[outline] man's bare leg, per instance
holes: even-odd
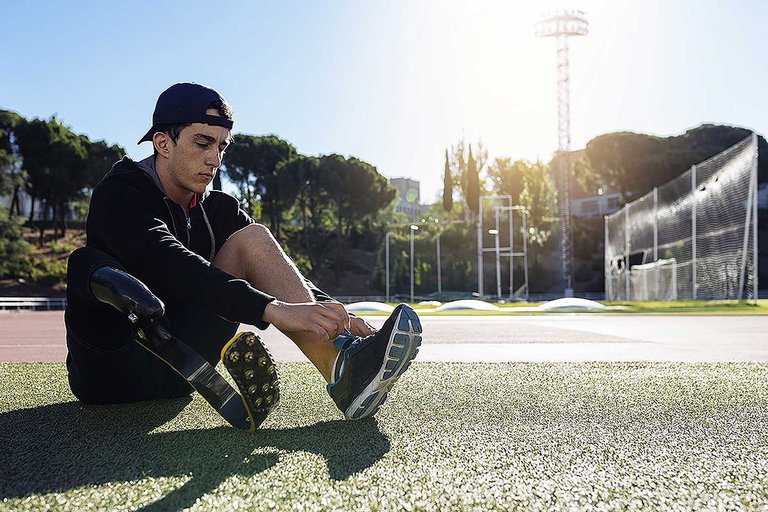
[[[288,257],[267,228],[259,224],[253,224],[232,235],[226,242],[214,259],[213,265],[234,276],[245,280],[255,288],[275,297],[279,300],[290,304],[315,303],[315,298],[296,266]],[[292,340],[316,367],[325,379],[330,382],[332,368],[338,352],[328,335],[324,336],[315,332],[283,331]]]

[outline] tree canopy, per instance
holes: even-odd
[[[17,201],[19,189],[23,186],[33,199],[30,220],[34,218],[34,207],[37,200],[44,205],[43,214],[46,221],[49,210],[53,212],[54,229],[60,228],[63,235],[66,225],[66,218],[71,202],[83,199],[94,185],[116,160],[120,159],[125,152],[119,145],[108,145],[105,141],[92,142],[86,135],[78,135],[54,117],[48,120],[37,118],[28,120],[12,112],[0,111],[0,169],[2,173],[0,192],[5,193],[14,192],[9,214],[21,213]]]
[[[23,167],[28,176],[27,190],[32,197],[43,200],[48,208],[53,208],[54,222],[64,219],[66,202],[79,194],[88,184],[86,169],[87,151],[82,139],[54,118],[48,121],[36,118],[28,122],[21,123],[16,128],[16,136],[23,160]]]
[[[15,128],[22,122],[23,118],[14,112],[0,110],[0,195],[13,194],[10,206],[10,212],[12,216],[14,212],[14,207],[18,211],[19,207],[18,202],[18,193],[20,189],[24,184],[26,180],[26,175],[21,166],[21,159],[15,137]]]
[[[229,179],[235,183],[240,193],[240,198],[249,212],[254,214],[254,205],[259,201],[263,214],[267,219],[273,232],[278,236],[280,231],[281,211],[287,206],[281,188],[281,183],[277,176],[278,166],[282,163],[291,160],[296,154],[296,147],[274,135],[258,136],[238,134],[226,151],[222,165]]]
[[[663,137],[627,132],[620,132],[601,135],[588,142],[583,156],[575,165],[575,176],[585,190],[594,190],[600,186],[606,186],[620,192],[625,200],[644,195],[655,187],[670,181],[693,165],[701,162],[728,148],[751,134],[749,129],[720,125],[702,125],[677,136]],[[759,182],[768,182],[768,143],[760,136],[759,145]]]

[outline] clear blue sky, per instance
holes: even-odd
[[[150,154],[150,144],[135,145],[149,125],[157,94],[176,81],[195,81],[216,87],[235,107],[235,132],[254,134],[274,133],[294,144],[304,154],[342,153],[371,161],[385,177],[408,176],[422,181],[422,200],[434,200],[440,191],[445,148],[463,135],[470,141],[482,140],[492,156],[548,160],[557,144],[555,40],[534,38],[532,25],[543,11],[567,5],[587,12],[591,34],[571,41],[572,149],[580,148],[595,135],[620,129],[670,136],[705,122],[741,125],[764,135],[768,126],[768,68],[766,64],[764,26],[768,16],[768,0],[647,0],[642,2],[589,0],[489,1],[408,0],[330,1],[148,2],[4,2],[0,7],[3,29],[0,33],[0,106],[28,117],[58,117],[77,132],[123,145],[134,159]]]

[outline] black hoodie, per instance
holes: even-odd
[[[101,250],[119,260],[127,271],[142,281],[166,304],[185,304],[209,311],[229,321],[251,324],[263,329],[269,325],[261,319],[265,308],[274,298],[252,287],[244,280],[236,278],[209,264],[231,235],[254,222],[240,207],[236,198],[219,191],[206,192],[190,209],[187,217],[184,209],[166,196],[149,159],[138,163],[126,157],[114,165],[94,189],[86,224],[87,246]]]

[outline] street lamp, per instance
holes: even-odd
[[[387,232],[385,236],[385,248],[386,246],[385,255],[385,261],[386,288],[386,302],[389,303],[390,301],[390,237],[394,234],[391,232]]]
[[[438,226],[436,238],[436,248],[437,270],[437,280],[438,296],[438,300],[440,300],[442,294],[441,277],[441,261],[440,238],[440,230]],[[439,225],[439,218],[434,221]]]
[[[411,225],[410,228],[410,301],[413,305],[414,301],[414,236],[415,232],[420,228],[415,225]]]
[[[500,263],[500,256],[499,233],[499,229],[489,229],[488,233],[494,236],[495,241],[496,271],[497,297],[497,301],[501,296],[501,286]],[[498,217],[497,220],[498,223]]]

